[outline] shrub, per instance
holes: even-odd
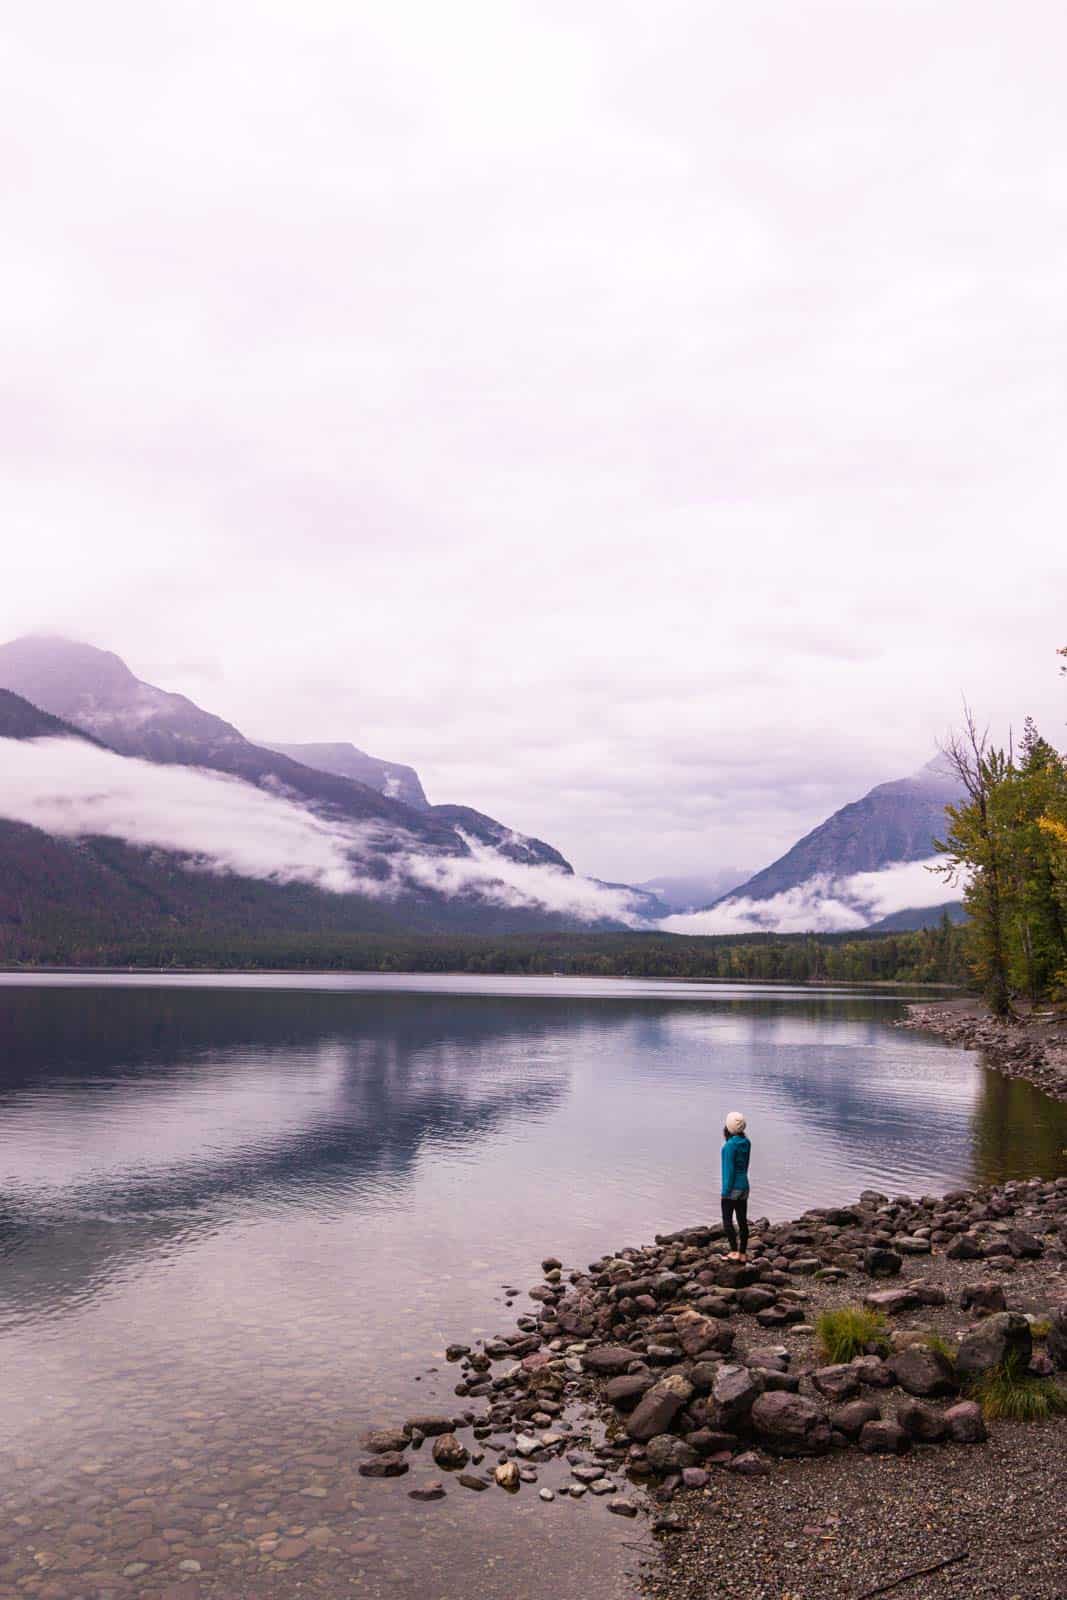
[[[1022,1421],[1041,1421],[1056,1415],[1067,1415],[1067,1391],[1056,1380],[1030,1376],[1018,1352],[1013,1352],[1002,1365],[976,1379],[970,1389],[971,1396],[980,1404],[987,1420],[1004,1419]]]
[[[816,1322],[816,1333],[820,1348],[829,1363],[834,1364],[846,1363],[865,1352],[868,1345],[876,1345],[882,1355],[888,1352],[887,1326],[885,1318],[881,1313],[858,1307],[847,1307],[820,1314]]]

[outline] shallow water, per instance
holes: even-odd
[[[923,1193],[1006,1176],[1067,1171],[1067,1108],[984,1069],[974,1055],[890,1026],[903,1001],[884,994],[586,980],[233,976],[105,977],[0,978],[0,1498],[0,1587],[43,1569],[55,1595],[152,1593],[182,1575],[169,1548],[202,1565],[196,1582],[233,1594],[285,1592],[294,1582],[254,1546],[265,1524],[319,1531],[293,1571],[324,1593],[543,1595],[565,1591],[578,1560],[586,1596],[629,1595],[637,1529],[592,1505],[451,1490],[446,1502],[418,1508],[403,1491],[435,1470],[427,1458],[399,1485],[355,1478],[364,1426],[432,1408],[456,1409],[444,1344],[510,1327],[547,1251],[572,1264],[715,1215],[721,1118],[734,1105],[747,1112],[753,1141],[753,1214],[779,1217],[855,1197],[863,1187]],[[221,1528],[230,1534],[223,1555],[200,1542]],[[157,1558],[123,1579],[138,1550]],[[523,1291],[509,1313],[505,1285]]]

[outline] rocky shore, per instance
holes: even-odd
[[[1032,1424],[987,1423],[970,1389],[1008,1359],[1037,1379],[1067,1371],[1067,1176],[916,1199],[866,1191],[853,1206],[813,1210],[788,1223],[755,1222],[748,1264],[728,1262],[720,1226],[698,1226],[569,1270],[552,1257],[529,1294],[535,1310],[477,1348],[457,1343],[447,1352],[458,1368],[456,1414],[410,1418],[368,1436],[362,1474],[402,1478],[431,1457],[409,1492],[423,1499],[490,1490],[538,1494],[545,1501],[591,1498],[640,1523],[665,1549],[646,1581],[652,1594],[804,1600],[878,1594],[880,1580],[910,1596],[964,1594],[1062,1600],[1067,1588],[1063,1503],[1067,1418]],[[819,1313],[848,1307],[874,1312],[880,1325],[854,1358],[833,1362],[821,1351],[815,1323]],[[606,1424],[599,1435],[572,1420],[581,1407],[594,1408]],[[1033,1496],[1044,1506],[1033,1528]]]
[[[1053,1099],[1067,1102],[1067,1016],[1050,1009],[1022,1009],[1014,1021],[999,1021],[991,1016],[985,1004],[975,998],[909,1005],[900,1026],[935,1033],[946,1041],[982,1052],[988,1064],[1006,1076],[1028,1080]]]

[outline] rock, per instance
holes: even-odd
[[[946,1409],[943,1415],[948,1437],[954,1442],[964,1444],[972,1444],[984,1442],[988,1437],[984,1419],[979,1405],[972,1401],[961,1401]]]
[[[405,1432],[410,1433],[417,1432],[426,1437],[433,1437],[451,1433],[454,1426],[453,1419],[437,1415],[424,1415],[409,1419],[405,1424]]]
[[[702,1457],[714,1456],[723,1453],[730,1453],[738,1444],[737,1434],[727,1431],[702,1428],[686,1434],[686,1442]]]
[[[547,1503],[553,1502],[555,1498],[555,1493],[551,1488],[543,1487],[538,1490],[539,1499]]]
[[[973,1236],[966,1234],[959,1234],[947,1247],[945,1253],[946,1259],[955,1261],[964,1260],[976,1260],[981,1259],[983,1252],[978,1242]]]
[[[923,1237],[901,1235],[893,1239],[893,1247],[899,1252],[910,1255],[926,1255],[931,1253],[931,1244],[929,1238]]]
[[[754,1403],[751,1413],[752,1426],[761,1444],[773,1454],[785,1456],[818,1455],[828,1451],[831,1443],[829,1422],[823,1410],[809,1398],[781,1391],[763,1393]]]
[[[867,1422],[861,1431],[858,1442],[861,1449],[866,1453],[889,1454],[902,1454],[911,1448],[911,1438],[898,1423],[887,1420]]]
[[[844,1402],[859,1394],[860,1378],[852,1364],[838,1364],[816,1370],[812,1375],[812,1384],[823,1395],[834,1402]]]
[[[496,1483],[501,1487],[509,1491],[514,1492],[518,1490],[520,1486],[519,1468],[514,1461],[508,1461],[498,1465],[495,1469],[494,1476]]]
[[[469,1453],[465,1445],[452,1433],[439,1435],[435,1440],[432,1451],[433,1459],[438,1466],[451,1470],[464,1467],[469,1460]]]
[[[730,1470],[736,1473],[747,1476],[766,1475],[770,1470],[765,1460],[754,1451],[746,1451],[734,1457],[730,1464]]]
[[[894,1381],[892,1371],[883,1359],[874,1355],[863,1355],[855,1358],[851,1364],[858,1376],[861,1384],[879,1388],[890,1387]]]
[[[588,1485],[589,1492],[594,1495],[601,1496],[607,1495],[613,1493],[616,1487],[610,1477],[602,1476]]]
[[[864,1296],[863,1304],[869,1309],[891,1315],[915,1309],[922,1303],[914,1288],[901,1288],[873,1291]]]
[[[1044,1245],[1035,1235],[1021,1228],[1012,1228],[1004,1237],[1008,1249],[1012,1256],[1018,1259],[1036,1259],[1044,1253]]]
[[[461,1360],[471,1353],[471,1347],[467,1345],[454,1343],[447,1346],[445,1354],[448,1361],[453,1362]]]
[[[961,1292],[960,1303],[963,1310],[975,1310],[980,1315],[1006,1310],[1005,1292],[1002,1285],[992,1280],[984,1280],[967,1286]]]
[[[645,1442],[668,1429],[679,1411],[688,1404],[694,1393],[692,1386],[682,1374],[671,1374],[653,1385],[640,1400],[629,1418],[626,1430],[630,1438],[638,1442]]]
[[[646,1458],[653,1471],[663,1475],[672,1472],[680,1472],[689,1467],[695,1467],[698,1460],[697,1452],[686,1442],[669,1433],[663,1433],[650,1439],[646,1446]]]
[[[400,1453],[380,1453],[361,1463],[358,1469],[360,1475],[365,1477],[380,1478],[399,1476],[409,1472],[409,1463]]]
[[[718,1369],[712,1384],[709,1421],[715,1428],[728,1429],[748,1415],[755,1400],[763,1390],[764,1382],[747,1368],[736,1364],[725,1364]]]
[[[396,1453],[407,1448],[411,1441],[409,1435],[401,1429],[393,1428],[380,1428],[367,1433],[361,1441],[365,1449],[373,1454]]]
[[[1061,1371],[1067,1371],[1067,1307],[1055,1311],[1050,1320],[1050,1329],[1046,1344],[1046,1350],[1055,1367]]]
[[[488,1488],[488,1483],[485,1479],[469,1473],[461,1473],[457,1480],[460,1485],[470,1490],[479,1492]]]
[[[582,1358],[583,1365],[586,1370],[602,1377],[616,1376],[626,1372],[631,1365],[639,1358],[632,1349],[619,1345],[603,1345],[588,1351]]]
[[[439,1480],[432,1480],[409,1491],[409,1497],[420,1502],[431,1502],[444,1498],[446,1494],[444,1486]]]
[[[519,1455],[526,1459],[530,1458],[542,1450],[542,1442],[532,1435],[517,1433],[516,1438],[516,1443],[515,1447]]]
[[[752,1314],[772,1306],[775,1302],[776,1297],[774,1291],[761,1286],[755,1285],[739,1291],[738,1302],[742,1311]]]
[[[946,1436],[948,1431],[943,1412],[935,1408],[917,1401],[912,1401],[899,1407],[897,1413],[897,1421],[907,1434],[916,1442],[929,1444],[941,1442]]]
[[[992,1315],[982,1323],[968,1331],[960,1342],[956,1363],[956,1370],[961,1379],[967,1380],[1003,1365],[1009,1357],[1026,1367],[1032,1357],[1032,1334],[1026,1317],[1016,1312],[1001,1312]]]
[[[900,1273],[903,1263],[902,1256],[894,1250],[884,1247],[872,1246],[865,1250],[863,1258],[863,1269],[871,1277],[891,1277]]]
[[[859,1436],[863,1428],[868,1422],[881,1420],[880,1409],[872,1402],[858,1399],[832,1409],[830,1413],[831,1426],[843,1434],[847,1439],[855,1441]]]
[[[928,1346],[917,1344],[893,1354],[888,1364],[898,1385],[913,1395],[922,1397],[950,1395],[956,1392],[958,1387],[950,1361],[939,1351]]]
[[[730,1349],[734,1336],[732,1330],[719,1321],[687,1309],[674,1317],[674,1329],[682,1349],[687,1356],[693,1359],[708,1351],[725,1351]]]
[[[631,1410],[644,1393],[654,1384],[655,1380],[650,1372],[623,1375],[609,1380],[603,1387],[604,1398],[618,1409],[625,1411]]]
[[[685,1467],[682,1472],[683,1487],[687,1489],[704,1489],[710,1480],[710,1475],[705,1469],[697,1467]]]
[[[638,1508],[633,1502],[622,1497],[615,1497],[608,1501],[607,1508],[609,1512],[628,1518],[635,1518],[638,1513]]]

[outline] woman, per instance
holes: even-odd
[[[734,1111],[727,1114],[723,1132],[721,1201],[722,1219],[730,1249],[727,1260],[744,1263],[747,1259],[748,1229],[747,1211],[749,1188],[748,1172],[751,1144],[745,1133],[746,1119],[742,1113]]]

